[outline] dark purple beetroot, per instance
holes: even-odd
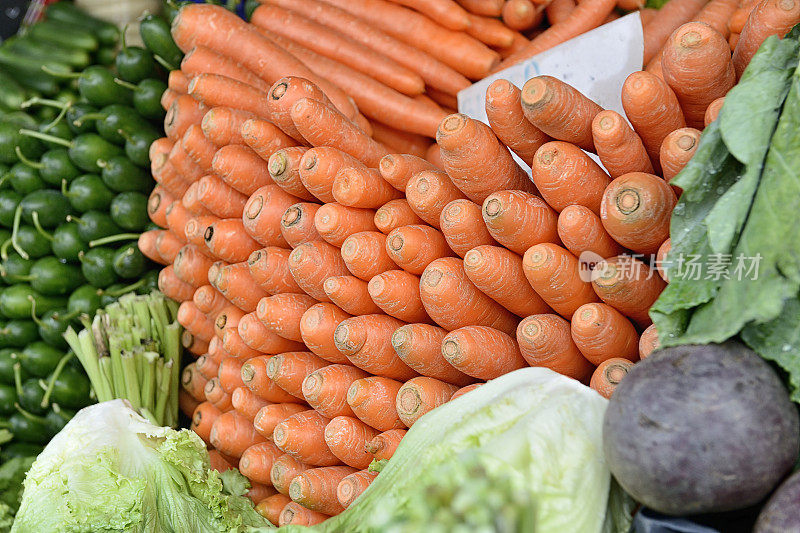
[[[637,500],[662,513],[676,515],[720,512],[748,507],[765,498],[793,466],[800,444],[798,413],[776,373],[763,359],[740,343],[729,342],[719,345],[680,346],[661,350],[634,366],[614,392],[605,415],[603,432],[605,456],[612,472],[624,489]]]
[[[800,531],[800,471],[790,477],[782,484],[778,488],[768,501],[760,513],[754,529],[754,533],[783,533]]]

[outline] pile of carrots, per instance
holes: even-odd
[[[253,482],[250,494],[262,514],[275,524],[315,524],[343,511],[378,475],[366,469],[373,459],[389,459],[408,428],[425,413],[505,373],[530,365],[546,367],[584,382],[608,397],[632,364],[653,350],[658,342],[647,312],[667,283],[657,263],[669,249],[669,220],[679,192],[668,184],[695,152],[701,128],[715,118],[723,98],[767,34],[784,33],[800,18],[799,8],[786,17],[786,0],[755,2],[731,54],[727,24],[744,8],[729,0],[713,0],[689,15],[656,48],[661,67],[632,74],[624,84],[622,98],[627,118],[603,109],[569,85],[549,76],[533,77],[521,90],[500,79],[487,90],[486,108],[490,126],[407,95],[372,112],[364,93],[382,103],[384,95],[348,86],[334,76],[341,65],[263,28],[281,2],[268,0],[249,25],[220,7],[196,4],[182,8],[172,34],[186,56],[163,99],[166,136],[151,145],[152,174],[158,183],[147,206],[151,218],[161,229],[142,234],[138,245],[148,257],[165,265],[158,278],[161,291],[181,304],[178,319],[185,328],[184,347],[198,358],[183,373],[181,407],[192,419],[192,429],[208,443],[214,468],[236,467]],[[320,17],[330,16],[321,2],[293,0],[290,7],[314,4]],[[419,143],[435,121],[436,148]],[[533,180],[512,159],[509,149],[531,165]],[[586,252],[599,260],[587,278]],[[396,76],[392,84],[411,86],[412,76]],[[604,169],[583,150],[597,153]],[[596,1],[583,0],[576,11]]]

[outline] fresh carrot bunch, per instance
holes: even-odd
[[[151,145],[152,172],[169,204],[151,215],[161,229],[142,237],[143,252],[166,266],[161,289],[181,304],[179,320],[187,330],[185,343],[198,358],[183,372],[184,406],[194,429],[212,449],[217,467],[237,466],[253,483],[251,496],[264,516],[277,524],[314,524],[342,511],[371,483],[370,461],[390,458],[407,428],[427,412],[496,377],[528,365],[545,367],[580,380],[608,396],[631,364],[652,352],[658,341],[646,313],[667,283],[657,261],[669,248],[669,221],[678,193],[667,183],[693,155],[701,129],[714,117],[725,94],[735,83],[747,50],[731,54],[726,34],[704,20],[675,26],[656,48],[662,69],[634,73],[623,85],[624,116],[607,111],[567,84],[544,75],[528,81],[521,90],[500,79],[487,89],[488,126],[452,111],[456,92],[497,67],[500,55],[513,59],[532,47],[548,46],[602,23],[608,15],[596,1],[535,3],[531,23],[526,2],[335,0],[267,0],[249,24],[213,5],[183,7],[172,29],[186,56],[181,72],[187,83],[173,85],[164,96],[167,136]],[[746,23],[739,43],[764,40],[763,22]],[[536,32],[545,12],[552,26],[524,47],[516,31]],[[532,166],[532,181],[510,155],[512,151]],[[510,28],[517,44],[502,46],[499,35]],[[598,154],[599,166],[584,150]]]

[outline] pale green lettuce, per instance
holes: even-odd
[[[31,467],[24,482],[23,498],[11,533],[94,532],[165,533],[174,532],[210,533],[244,531],[247,526],[263,526],[269,523],[256,513],[248,498],[225,491],[221,474],[210,469],[208,455],[204,443],[191,431],[154,426],[132,410],[125,400],[113,400],[82,409],[50,442]]]

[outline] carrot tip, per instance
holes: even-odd
[[[252,196],[248,204],[248,206],[245,215],[248,219],[253,219],[257,218],[263,207],[264,201],[263,196],[259,194],[259,195],[254,198]]]
[[[620,383],[630,370],[634,363],[616,363],[616,362],[607,366],[604,372],[605,376],[609,383],[616,385]]]
[[[490,198],[486,203],[484,210],[485,214],[490,217],[496,217],[502,210],[502,204],[500,200],[496,198]]]
[[[270,92],[269,96],[273,100],[278,100],[286,93],[288,86],[288,82],[280,82],[275,85]]]
[[[451,339],[448,339],[443,343],[442,348],[442,353],[445,358],[452,364],[457,363],[461,356],[460,347],[457,342]]]
[[[392,250],[396,251],[400,251],[403,247],[404,243],[404,238],[400,235],[394,235],[389,241],[389,245]]]
[[[430,270],[426,270],[423,274],[422,281],[427,286],[432,287],[436,287],[443,278],[443,272],[440,270],[435,268]]]
[[[288,228],[294,225],[301,220],[302,216],[302,210],[300,206],[295,205],[288,208],[284,214],[281,221],[282,226]]]
[[[419,409],[422,403],[422,401],[417,390],[409,387],[402,390],[398,399],[397,405],[400,409],[402,415],[414,415]]]
[[[283,174],[287,168],[287,159],[285,155],[282,151],[278,151],[273,154],[270,158],[269,163],[269,167],[268,169],[271,177],[275,178],[283,178]],[[283,181],[282,179],[279,181]]]
[[[440,126],[441,130],[446,132],[451,133],[455,132],[464,127],[465,123],[466,123],[465,116],[460,114],[452,114],[444,119]]]
[[[626,215],[629,215],[637,211],[641,205],[641,198],[638,191],[626,188],[621,190],[615,199],[616,205],[620,212]]]
[[[393,332],[391,339],[391,343],[395,350],[398,354],[407,352],[409,347],[406,343],[410,343],[411,337],[407,332],[405,327],[401,327]]]

